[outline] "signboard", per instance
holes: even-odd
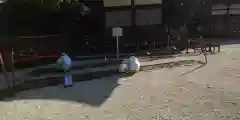
[[[113,37],[117,37],[122,36],[122,28],[118,27],[114,28],[112,30],[112,35]]]
[[[119,37],[122,36],[122,28],[118,27],[116,27],[112,29],[112,36],[115,37],[116,37],[116,44],[117,54],[117,58],[119,58]]]

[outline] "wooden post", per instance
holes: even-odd
[[[132,33],[132,38],[133,40],[136,44],[137,54],[139,51],[139,42],[140,41],[136,40],[137,39],[136,36],[136,10],[135,6],[136,8],[135,1],[136,0],[131,0],[131,33],[132,31],[131,35]]]
[[[12,54],[12,50],[10,49],[5,49],[3,52],[3,61],[6,72],[7,78],[10,85],[11,87],[13,85],[12,81],[13,83],[13,79],[10,79],[9,75],[8,74],[9,72],[13,72],[13,67],[12,60],[13,60],[12,56],[13,58]]]
[[[156,47],[156,43],[154,39],[153,44],[153,48],[155,52]]]
[[[15,71],[14,66],[14,49],[12,47],[11,54],[12,52],[12,56],[11,59],[12,57],[11,62],[12,66],[11,64],[12,68],[12,72],[11,70],[13,82],[12,84],[13,88],[15,87],[16,83]]]
[[[0,61],[2,72],[5,78],[6,83],[8,88],[10,88],[10,86],[9,82],[10,82],[7,72],[5,68],[5,66],[2,53],[0,53]]]
[[[5,64],[5,67],[7,72],[11,72],[12,70],[12,51],[8,49],[6,50],[4,50],[3,55],[3,60]]]

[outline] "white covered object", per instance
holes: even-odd
[[[72,76],[65,76],[64,79],[64,85],[69,86],[67,85],[72,85]]]
[[[133,72],[139,72],[140,68],[140,63],[138,59],[139,58],[134,57],[136,56],[131,56],[128,61],[128,71]]]
[[[62,56],[57,60],[57,64],[61,69],[68,70],[71,68],[72,61],[70,57],[68,55],[64,55]]]
[[[127,72],[128,68],[128,60],[123,60],[120,65],[119,68],[119,72],[120,72],[122,73]]]

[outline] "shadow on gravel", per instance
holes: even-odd
[[[109,61],[104,62],[106,61],[102,62],[96,63],[89,63],[82,65],[73,66],[71,69],[72,70],[79,70],[89,68],[103,67],[106,66],[116,65],[120,64],[120,60],[107,60]],[[33,76],[38,76],[42,74],[42,75],[45,74],[50,74],[59,73],[59,71],[54,68],[40,68],[35,70],[34,70],[30,72],[30,75]]]
[[[87,104],[93,106],[99,106],[104,103],[107,98],[110,97],[115,88],[119,86],[118,82],[120,78],[122,78],[132,76],[132,74],[121,74],[116,70],[112,70],[110,71],[106,71],[96,72],[85,74],[73,75],[74,84],[73,87],[65,88],[63,86],[63,77],[50,78],[31,81],[27,81],[20,84],[15,87],[14,91],[10,90],[8,90],[0,91],[2,99],[2,100],[6,101],[19,100],[35,100],[33,99],[40,100],[60,100],[64,101],[77,102]],[[16,93],[13,96],[12,93]]]
[[[27,81],[17,85],[14,90],[6,90],[0,91],[0,96],[3,101],[19,100],[26,99],[30,99],[55,100],[59,100],[75,102],[84,103],[93,106],[99,106],[105,102],[111,95],[115,88],[119,86],[118,82],[120,78],[128,77],[134,74],[123,74],[119,73],[116,68],[116,70],[103,71],[74,75],[72,76],[75,83],[73,87],[67,88],[63,88],[63,77],[59,77]],[[182,66],[190,66],[198,64],[203,64],[203,62],[194,60],[183,60],[185,61],[172,62],[159,64],[155,65],[145,66],[141,67],[141,71],[148,71],[156,69],[167,68],[172,68]],[[85,82],[79,82],[83,80]],[[53,86],[55,87],[48,87]],[[11,94],[16,93],[13,95]]]

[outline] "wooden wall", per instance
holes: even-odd
[[[206,28],[206,33],[205,31],[206,36],[215,37],[221,37],[236,38],[240,38],[240,26],[239,22],[240,18],[240,1],[238,0],[208,0],[210,1],[206,1],[206,2],[203,9],[202,10],[206,18],[205,20],[207,21]]]
[[[113,49],[114,49],[116,43],[114,38],[112,38],[112,28],[115,27],[122,27],[123,29],[123,35],[120,39],[120,45],[124,52],[125,51],[132,51],[136,50],[137,45],[143,44],[147,43],[152,44],[152,41],[159,42],[165,42],[168,40],[164,38],[164,30],[162,22],[162,16],[161,1],[155,1],[151,0],[147,1],[135,0],[135,7],[136,8],[132,9],[131,4],[131,0],[124,0],[126,1],[122,3],[118,5],[120,6],[115,5],[115,4],[111,6],[108,4],[105,8],[106,33],[105,39],[111,44],[107,45]],[[131,49],[132,50],[127,50],[127,49]]]

